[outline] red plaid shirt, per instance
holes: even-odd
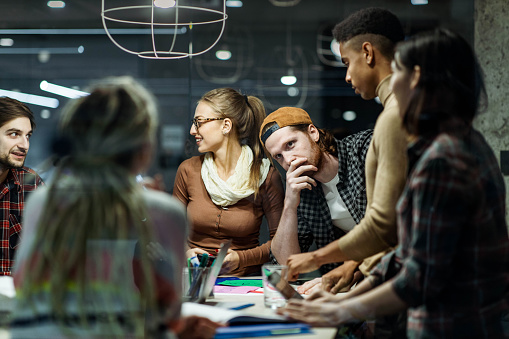
[[[22,229],[21,222],[25,202],[30,192],[34,191],[37,187],[44,184],[42,180],[36,172],[29,168],[25,167],[19,169],[10,169],[7,177],[4,182],[0,184],[0,202],[1,222],[0,251],[0,275],[11,275],[11,269],[14,264],[14,257],[15,251],[19,244],[21,229]]]

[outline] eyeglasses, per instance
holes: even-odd
[[[224,118],[208,118],[200,119],[196,118],[192,119],[192,123],[196,128],[197,129],[204,123],[211,121],[219,120],[223,120],[226,118],[222,117]]]

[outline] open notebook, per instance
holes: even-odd
[[[181,316],[192,316],[190,315],[205,317],[216,322],[228,324],[229,326],[234,325],[249,325],[256,324],[279,323],[288,323],[295,322],[284,316],[273,313],[274,314],[266,314],[254,315],[251,313],[246,312],[242,310],[232,310],[225,308],[189,302],[182,303]]]

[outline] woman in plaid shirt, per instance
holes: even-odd
[[[509,263],[509,242],[505,217],[505,186],[496,158],[484,138],[471,126],[480,104],[486,97],[481,70],[471,48],[463,38],[447,30],[437,30],[413,38],[398,46],[392,66],[394,72],[391,85],[400,105],[404,127],[414,137],[408,148],[410,172],[406,187],[397,206],[399,248],[384,257],[368,279],[347,294],[335,296],[320,292],[311,297],[312,301],[290,302],[285,311],[293,317],[317,325],[337,325],[374,318],[408,309],[407,334],[409,338],[509,338],[509,305],[508,301]]]

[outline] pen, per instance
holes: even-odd
[[[250,307],[256,305],[253,303],[248,303],[240,305],[234,307],[230,307],[229,309],[234,310],[239,310]]]
[[[189,285],[190,287],[192,283],[192,279],[191,275],[192,273],[191,269],[192,265],[191,260],[190,258],[187,258],[188,273]]]
[[[207,253],[203,253],[205,254],[202,254],[201,260],[199,264],[199,267],[206,267],[208,262],[209,255]]]
[[[193,256],[187,260],[190,260],[192,266],[191,266],[189,270],[191,275],[190,276],[191,281],[194,281],[196,278],[198,274],[198,270],[194,269],[200,267],[200,262],[197,257],[198,256]]]
[[[193,279],[193,282],[190,288],[189,293],[192,302],[193,301],[198,300],[202,282],[203,278],[203,270],[199,270]]]

